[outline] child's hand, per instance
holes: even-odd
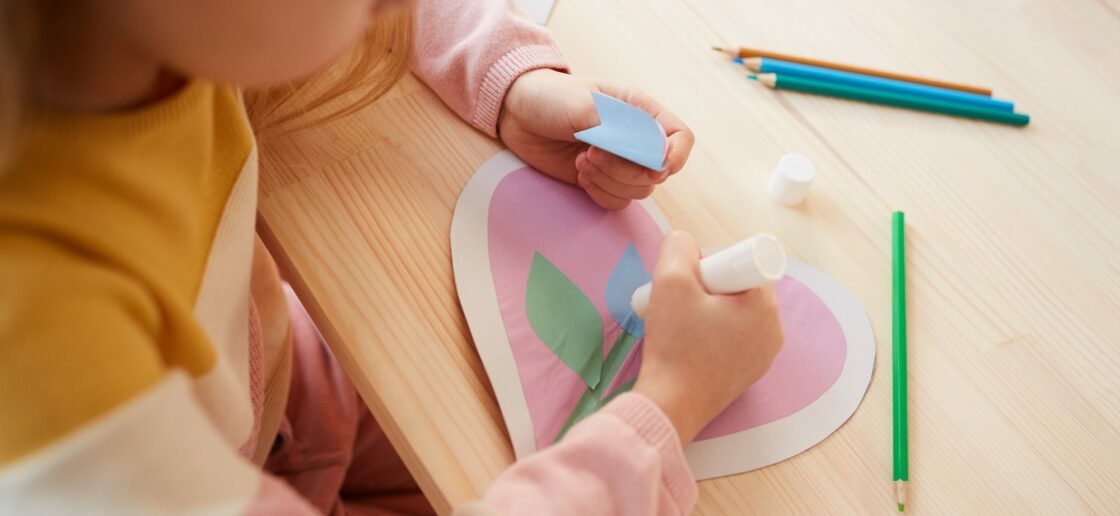
[[[499,121],[499,134],[505,144],[526,162],[543,172],[570,183],[578,183],[596,203],[608,209],[622,209],[633,199],[643,199],[651,194],[655,186],[682,168],[693,146],[694,135],[678,118],[642,92],[552,70],[543,69],[526,72],[515,81],[506,95]],[[574,139],[573,133],[599,125],[599,120],[591,95],[593,91],[604,93],[638,107],[653,115],[669,136],[665,171],[659,172],[650,170]]]
[[[701,253],[695,240],[684,232],[676,231],[664,236],[653,280],[654,285],[647,314],[643,359],[639,375],[633,391],[647,396],[665,412],[676,428],[683,445],[687,445],[704,426],[767,371],[782,345],[783,336],[773,287],[766,286],[735,295],[713,295],[706,292],[700,280],[698,264]]]

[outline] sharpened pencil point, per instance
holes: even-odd
[[[718,46],[711,46],[712,50],[723,53],[729,57],[733,58],[738,56],[738,50],[733,50]]]
[[[743,64],[744,60],[743,58],[735,57],[737,58],[732,58],[732,61],[738,64]]]
[[[899,502],[898,507],[899,512],[905,512],[905,504],[900,503]]]
[[[748,74],[747,77],[748,79],[757,81],[758,79],[758,75],[756,74]]]

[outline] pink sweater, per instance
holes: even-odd
[[[482,499],[457,509],[457,514],[561,515],[688,514],[696,501],[696,487],[685,461],[675,430],[660,409],[639,394],[627,393],[573,428],[563,441],[512,466],[488,488]],[[506,91],[520,74],[538,68],[567,69],[566,65],[549,31],[519,15],[511,2],[500,0],[427,0],[418,4],[414,73],[434,90],[447,105],[472,126],[495,137],[498,117]],[[262,489],[254,513],[290,512],[306,505],[275,479],[268,479]]]
[[[519,462],[505,472],[489,487],[480,503],[468,505],[456,512],[466,515],[482,514],[585,515],[672,515],[690,513],[696,499],[696,486],[686,465],[676,432],[663,413],[644,396],[626,392],[598,412],[576,425],[561,442]]]

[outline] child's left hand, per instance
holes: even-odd
[[[504,143],[528,164],[559,179],[580,185],[596,203],[605,208],[615,210],[626,207],[631,200],[647,198],[656,186],[683,167],[693,146],[694,136],[691,130],[673,114],[647,95],[633,88],[615,86],[590,79],[545,69],[526,72],[512,84],[505,98],[499,120],[499,134]],[[573,133],[599,125],[599,120],[591,95],[593,91],[601,92],[640,108],[651,114],[665,130],[668,138],[668,149],[663,172],[651,170],[574,139]]]

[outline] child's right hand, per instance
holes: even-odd
[[[767,286],[734,295],[711,295],[702,286],[699,271],[700,248],[693,237],[681,231],[675,231],[664,236],[653,280],[653,289],[647,315],[642,366],[633,391],[649,398],[663,410],[675,426],[683,446],[688,444],[702,428],[767,371],[782,345],[783,336],[773,287]]]

